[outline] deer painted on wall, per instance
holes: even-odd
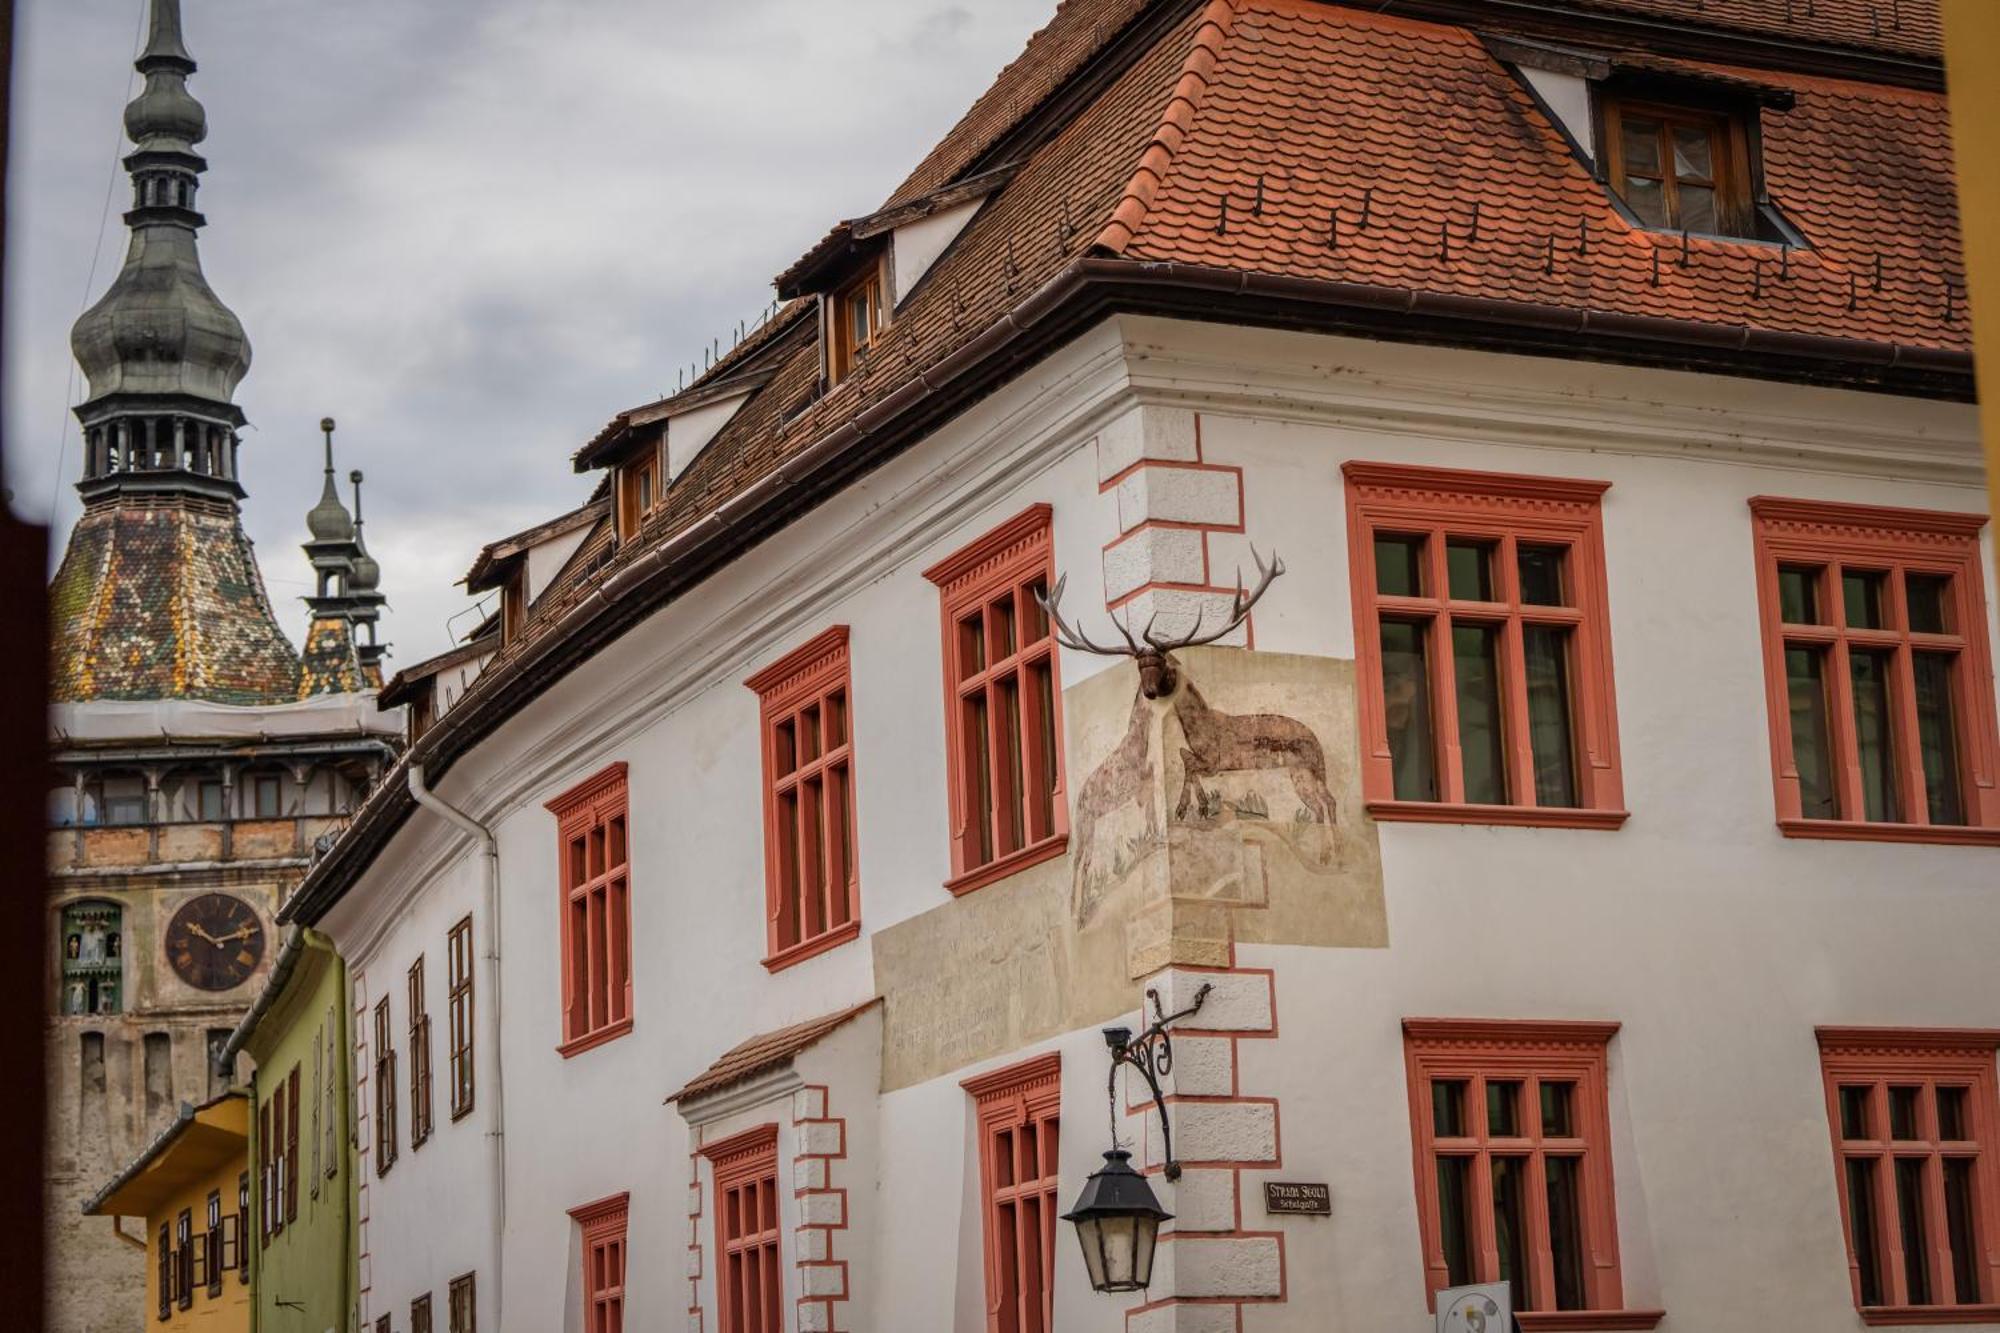
[[[1142,695],[1135,695],[1126,731],[1112,754],[1093,771],[1078,790],[1074,825],[1076,853],[1073,889],[1073,913],[1079,925],[1087,924],[1094,915],[1100,892],[1092,877],[1099,857],[1095,834],[1099,821],[1131,802],[1142,805],[1146,822],[1145,835],[1149,840],[1158,837],[1158,820],[1151,792],[1157,771],[1150,747],[1152,716],[1149,701]]]
[[[1336,806],[1327,782],[1324,749],[1310,729],[1296,719],[1275,713],[1231,714],[1213,710],[1190,682],[1184,686],[1171,655],[1176,650],[1215,642],[1240,627],[1285,567],[1275,553],[1268,564],[1252,548],[1259,575],[1255,588],[1246,591],[1240,575],[1229,612],[1220,628],[1205,633],[1205,612],[1186,635],[1170,638],[1157,634],[1151,620],[1137,637],[1113,616],[1125,646],[1097,644],[1060,616],[1058,608],[1066,580],[1059,579],[1047,597],[1039,599],[1059,642],[1070,649],[1101,655],[1134,657],[1139,671],[1141,695],[1147,699],[1174,698],[1174,709],[1185,739],[1182,755],[1184,776],[1173,817],[1182,819],[1195,798],[1201,779],[1223,773],[1268,770],[1285,770],[1307,813],[1318,822],[1332,824]]]

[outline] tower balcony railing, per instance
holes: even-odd
[[[53,873],[150,869],[175,865],[249,863],[306,863],[318,839],[337,835],[350,819],[346,814],[299,814],[274,817],[121,824],[80,825],[50,829],[48,836],[48,866]]]

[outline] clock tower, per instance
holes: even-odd
[[[252,360],[245,329],[204,277],[197,242],[206,114],[187,86],[196,66],[184,39],[180,0],[152,0],[147,44],[137,63],[145,85],[124,112],[132,195],[123,269],[74,327],[71,345],[90,387],[80,407],[83,507],[51,589],[54,789],[50,794],[49,1111],[47,1203],[51,1333],[129,1327],[146,1283],[143,1252],[80,1207],[171,1123],[182,1103],[203,1103],[224,1089],[211,1065],[272,966],[272,917],[284,892],[393,760],[401,723],[378,712],[380,575],[334,482],[332,420],[326,420],[321,496],[307,517],[315,595],[306,600],[304,653],[281,628],[242,522],[239,459],[245,415],[233,397]],[[263,438],[312,438],[309,414],[294,427],[289,416]],[[300,448],[302,493],[309,487],[311,454]]]

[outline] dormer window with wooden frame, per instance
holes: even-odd
[[[829,385],[836,384],[848,377],[888,326],[886,286],[882,263],[869,264],[865,272],[834,293],[829,299],[827,334],[827,378]]]
[[[659,444],[656,442],[617,468],[617,515],[618,537],[621,542],[631,541],[636,537],[645,519],[658,505],[662,492]]]
[[[512,573],[503,586],[501,610],[501,636],[503,644],[513,643],[519,636],[527,618],[528,599],[526,587],[527,571],[524,561]]]
[[[1607,95],[1602,101],[1607,182],[1643,227],[1658,230],[1750,238],[1759,236],[1751,174],[1752,139],[1743,114],[1715,109]]]

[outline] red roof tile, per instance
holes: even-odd
[[[1568,0],[1577,7],[1775,37],[1936,58],[1942,47],[1942,25],[1938,0]]]
[[[750,1038],[722,1055],[705,1071],[669,1097],[668,1102],[684,1101],[721,1090],[783,1065],[843,1025],[881,1003],[879,996],[842,1011]]]

